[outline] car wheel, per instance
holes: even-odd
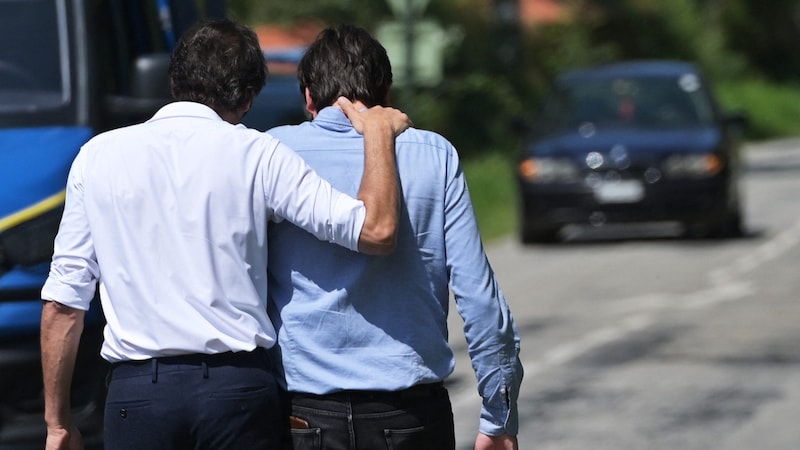
[[[743,221],[741,211],[741,197],[738,188],[738,183],[732,183],[729,192],[729,201],[724,215],[719,220],[712,224],[711,233],[712,237],[729,238],[742,236],[743,232]]]
[[[539,243],[553,243],[559,241],[559,236],[560,226],[536,218],[538,215],[532,212],[527,209],[524,201],[521,201],[519,205],[520,206],[518,218],[519,222],[519,234],[520,242],[524,244]]]
[[[716,215],[705,221],[695,222],[686,224],[686,236],[692,238],[734,238],[744,235],[742,209],[742,198],[740,193],[738,180],[735,177],[729,184],[726,196],[727,200],[725,210],[721,215]]]
[[[694,222],[686,224],[686,236],[692,238],[714,238],[714,239],[739,237],[743,235],[743,221],[738,200],[721,216],[704,222]]]
[[[520,240],[523,244],[540,243],[554,243],[558,241],[560,228],[558,226],[548,225],[539,225],[533,226],[522,222],[520,230]]]

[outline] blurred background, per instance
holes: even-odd
[[[512,126],[521,118],[530,115],[556,74],[569,69],[628,59],[677,59],[695,62],[708,76],[724,109],[747,111],[750,121],[744,135],[749,141],[800,134],[800,91],[798,85],[800,70],[800,1],[792,0],[577,0],[333,0],[229,0],[229,15],[258,29],[265,48],[283,48],[307,44],[323,26],[339,23],[352,23],[369,29],[389,51],[396,79],[393,104],[410,113],[418,126],[440,132],[454,143],[465,163],[483,236],[488,240],[508,234],[515,227],[513,163],[522,136]]]
[[[169,99],[165,74],[171,48],[178,34],[198,18],[224,15],[252,26],[258,34],[272,75],[244,122],[258,129],[305,120],[293,68],[305,48],[325,26],[348,22],[366,28],[387,47],[394,71],[393,105],[409,113],[418,127],[437,131],[453,142],[461,156],[482,236],[521,335],[526,378],[519,396],[521,449],[796,449],[800,436],[795,423],[800,411],[800,308],[796,268],[800,262],[800,212],[795,195],[800,185],[800,0],[154,0],[0,0],[0,162],[0,450],[40,449],[44,434],[38,340],[41,286],[47,274],[69,165],[83,142],[99,131],[144,120]],[[722,110],[737,113],[744,142],[733,193],[742,203],[743,231],[730,239],[676,239],[674,229],[645,226],[631,230],[606,226],[587,229],[557,245],[523,245],[512,237],[519,226],[518,162],[541,103],[558,75],[572,69],[645,58],[689,61],[702,71]],[[96,304],[88,319],[72,396],[75,416],[90,448],[100,449],[106,367],[98,356],[103,320]],[[450,313],[450,333],[458,364],[447,382],[454,405],[458,450],[468,450],[474,441],[480,405],[458,315]],[[600,148],[578,156],[592,170],[596,161],[610,187],[619,187],[608,175],[630,176],[622,165],[608,169],[597,158]],[[612,190],[611,208],[637,203],[638,197],[620,200],[620,189]],[[688,184],[696,174],[681,164]],[[683,90],[694,93],[696,77]],[[640,182],[657,184],[660,175]]]

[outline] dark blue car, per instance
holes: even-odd
[[[520,238],[524,243],[557,241],[564,225],[581,224],[601,226],[607,223],[652,222],[679,222],[688,234],[706,237],[732,236],[741,233],[743,204],[739,188],[740,164],[740,131],[745,122],[744,115],[723,115],[704,77],[694,64],[675,61],[633,61],[565,72],[557,78],[536,119],[522,153],[517,170],[520,192]]]

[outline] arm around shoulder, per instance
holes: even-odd
[[[399,199],[400,193],[395,152],[395,137],[411,125],[408,115],[396,109],[378,106],[360,111],[349,100],[341,98],[337,103],[349,118],[358,132],[364,134],[365,168],[357,198],[365,203],[366,213],[364,224],[360,234],[358,248],[360,252],[378,255],[390,254],[396,246],[399,217]]]

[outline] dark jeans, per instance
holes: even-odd
[[[190,355],[116,364],[110,373],[104,420],[104,449],[111,450],[261,449],[281,449],[285,446],[284,431],[287,426],[281,403],[281,392],[265,351],[257,350],[253,352],[227,353],[216,355]]]
[[[453,450],[455,446],[453,415],[448,393],[441,383],[429,385],[420,385],[404,391],[395,392],[363,391],[348,391],[320,396],[308,394],[290,394],[292,411],[291,432],[292,450]]]

